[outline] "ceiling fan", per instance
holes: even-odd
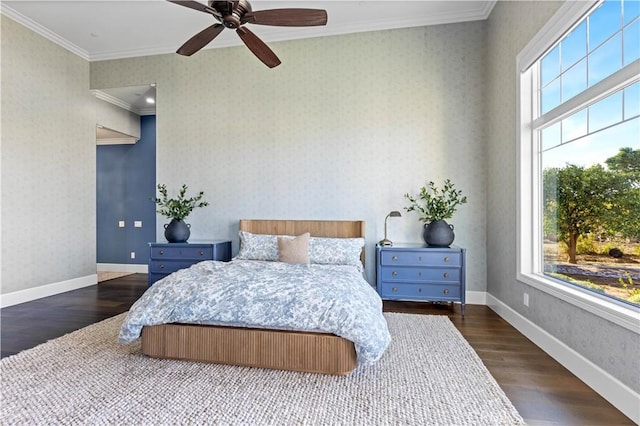
[[[276,26],[289,26],[294,27],[327,25],[327,14],[325,10],[316,9],[289,8],[253,11],[249,2],[245,0],[233,1],[209,1],[208,5],[194,0],[167,0],[167,1],[212,15],[218,22],[206,28],[189,39],[177,50],[178,54],[190,56],[198,51],[208,44],[226,28],[234,29],[244,43],[254,55],[270,68],[276,67],[281,63],[279,59],[267,45],[244,25],[249,24]]]

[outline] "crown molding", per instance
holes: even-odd
[[[487,19],[496,4],[497,0],[477,1],[478,9],[459,12],[434,14],[427,16],[416,16],[391,20],[382,18],[376,21],[371,21],[364,24],[355,25],[351,23],[324,27],[281,28],[271,27],[262,29],[260,36],[265,42],[273,42],[349,34],[356,33],[426,26],[482,20]],[[171,45],[151,46],[147,48],[135,49],[120,49],[112,51],[88,52],[11,8],[0,1],[0,12],[31,30],[88,61],[94,61],[111,60],[165,54],[173,54],[179,45],[180,39]],[[238,37],[217,40],[205,49],[223,48],[244,45]]]
[[[96,141],[96,145],[130,145],[135,144],[138,140],[139,139],[131,138],[114,138],[98,139],[97,137]]]
[[[483,20],[487,19],[496,4],[496,0],[477,3],[480,7],[476,10],[451,13],[444,13],[427,16],[414,16],[406,18],[390,20],[382,18],[376,21],[370,21],[365,24],[356,25],[352,23],[330,26],[308,27],[296,28],[292,27],[284,28],[271,27],[261,28],[259,36],[265,42],[273,42],[342,35],[357,33],[446,24]],[[97,52],[90,55],[90,60],[95,61],[121,59],[174,53],[180,42],[179,39],[174,46],[156,46],[145,49],[137,49]],[[203,49],[204,50],[240,46],[244,45],[238,37],[226,39],[218,39],[213,43]]]
[[[112,96],[100,90],[92,89],[91,92],[96,98],[112,104],[121,108],[127,110],[136,114],[140,115],[138,111],[130,104],[118,98]]]
[[[88,61],[90,60],[90,56],[88,52],[48,29],[29,18],[16,11],[4,3],[0,1],[0,13],[17,22],[32,31],[36,33],[82,58]]]

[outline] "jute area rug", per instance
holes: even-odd
[[[1,365],[0,425],[22,424],[161,425],[165,424],[280,425],[522,425],[523,420],[470,346],[447,317],[386,313],[393,342],[381,360],[372,366],[360,366],[348,376],[335,376],[168,360],[151,359],[141,354],[139,342],[128,346],[118,344],[116,339],[124,314],[103,321],[2,360]]]

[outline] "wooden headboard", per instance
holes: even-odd
[[[254,220],[242,219],[239,224],[239,230],[256,234],[285,235],[298,235],[308,232],[313,236],[318,237],[343,238],[352,238],[365,237],[365,221],[323,220]],[[365,253],[364,246],[361,255],[361,259],[364,265]]]

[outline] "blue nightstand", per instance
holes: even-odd
[[[165,277],[175,271],[189,267],[196,263],[207,260],[212,260],[227,261],[231,260],[231,241],[226,240],[222,241],[203,242],[185,243],[149,243],[150,253],[148,268],[148,285],[150,286],[158,280]]]
[[[464,318],[465,306],[465,261],[466,249],[457,247],[441,248],[430,247],[422,244],[396,244],[392,246],[376,246],[376,286],[379,294],[383,300],[454,302],[461,302],[461,313]]]

